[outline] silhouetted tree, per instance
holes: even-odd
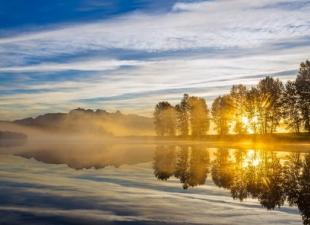
[[[310,131],[310,62],[307,60],[306,62],[302,62],[300,65],[299,74],[297,75],[296,82],[296,89],[298,94],[300,98],[301,111],[302,113],[304,127],[309,133]]]
[[[285,88],[281,81],[268,76],[259,81],[258,85],[248,89],[243,85],[235,85],[232,87],[229,95],[219,96],[213,102],[211,111],[212,119],[219,135],[227,135],[231,130],[230,125],[237,134],[253,133],[270,134],[276,131],[283,118],[289,129],[293,130],[297,133],[304,129],[310,132],[310,62],[306,61],[300,65],[300,70],[295,82],[290,81],[285,84]],[[155,127],[157,134],[161,136],[169,135],[172,136],[178,134],[182,136],[186,136],[190,134],[198,137],[206,134],[210,126],[209,111],[205,99],[198,97],[185,94],[180,103],[173,107],[167,102],[161,102],[156,105],[154,113]]]
[[[278,79],[274,79],[271,77],[267,76],[267,77],[260,81],[257,87],[259,91],[260,101],[260,109],[261,125],[261,129],[262,133],[266,134],[267,133],[273,133],[278,125],[281,118],[281,98],[283,91],[283,86],[282,82]]]
[[[260,114],[261,110],[260,103],[260,96],[259,91],[256,87],[252,87],[251,89],[247,91],[246,97],[245,108],[246,114],[249,120],[249,127],[255,135],[256,134],[259,132],[259,124],[261,124],[261,119]]]
[[[243,134],[247,132],[247,125],[249,124],[245,124],[243,120],[246,118],[248,119],[245,109],[247,92],[246,86],[242,85],[233,85],[230,92],[230,95],[229,95],[232,107],[233,118],[232,118],[234,122],[234,131],[239,134]]]
[[[232,109],[229,96],[218,96],[214,101],[212,105],[212,109],[211,111],[213,120],[216,126],[216,128],[218,132],[220,135],[224,135],[228,133],[229,131],[229,124],[231,117]]]
[[[286,124],[288,125],[288,129],[292,129],[293,130],[297,133],[301,132],[300,131],[301,126],[303,117],[302,116],[302,106],[298,92],[297,93],[296,83],[291,81],[288,81],[285,86],[285,90],[283,94],[283,100],[282,98],[283,103],[282,107],[283,107],[284,116]]]
[[[187,136],[189,133],[189,106],[188,102],[189,100],[189,96],[188,94],[184,94],[180,104],[176,105],[177,117],[177,126],[179,131],[182,136]]]
[[[191,132],[192,136],[197,137],[198,137],[202,136],[206,134],[209,128],[210,123],[209,122],[209,111],[206,102],[204,98],[197,97],[195,96],[190,96],[188,100],[189,110],[190,120]]]
[[[174,136],[176,132],[176,112],[174,107],[168,102],[159,102],[156,106],[154,112],[154,122],[155,128],[157,135],[162,136],[168,135],[169,136]]]

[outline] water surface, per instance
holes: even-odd
[[[69,142],[65,143],[50,143],[36,147],[32,145],[18,148],[1,148],[0,161],[0,224],[158,224],[302,224],[309,217],[309,192],[310,186],[308,174],[309,170],[307,149],[290,147],[268,148],[253,147],[233,148],[227,146],[217,147],[206,144],[175,144],[161,143],[137,144],[123,143],[113,144]]]

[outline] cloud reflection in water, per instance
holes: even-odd
[[[57,156],[61,151],[52,151],[44,150],[44,154],[37,151],[24,151],[25,156],[35,158],[30,160],[20,157],[5,155],[0,156],[0,216],[0,224],[124,224],[249,224],[303,224],[296,208],[285,206],[274,211],[267,211],[260,206],[256,200],[246,199],[242,202],[233,200],[227,190],[218,188],[212,181],[214,174],[214,164],[222,151],[224,155],[226,150],[221,150],[202,148],[197,146],[169,147],[165,150],[151,146],[129,146],[117,147],[112,147],[115,152],[119,151],[120,157],[107,157],[109,150],[104,154],[99,152],[103,150],[88,150],[84,153],[77,151],[68,151],[66,157]],[[81,168],[97,167],[98,161],[91,163],[92,156],[96,160],[101,153],[105,168],[98,170]],[[155,165],[159,171],[162,166],[165,175],[157,175],[169,179],[165,182],[157,180],[154,176],[154,169]],[[74,170],[63,164],[67,164],[74,168],[73,160],[84,162],[75,167],[80,170]],[[187,190],[181,189],[184,184],[189,185]],[[230,149],[228,159],[233,160]],[[187,161],[186,167],[180,163]],[[179,166],[178,173],[174,170]],[[221,163],[226,161],[221,158]],[[123,161],[117,161],[121,157]],[[131,161],[134,157],[137,161]],[[180,179],[183,184],[180,186]],[[200,185],[194,188],[189,187]]]

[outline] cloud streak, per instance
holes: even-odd
[[[97,71],[114,70],[119,68],[123,66],[138,66],[143,64],[143,62],[142,61],[130,60],[114,60],[110,59],[108,60],[100,59],[102,60],[97,60],[83,61],[67,63],[50,63],[34,65],[26,66],[8,67],[4,67],[0,68],[0,72],[12,72],[16,73],[21,72],[52,72],[73,70],[80,71]]]
[[[163,51],[214,47],[218,48],[256,48],[266,44],[270,44],[285,40],[289,40],[306,36],[310,36],[309,21],[309,6],[305,6],[297,11],[290,11],[274,7],[266,8],[258,8],[265,6],[268,1],[255,1],[247,4],[242,0],[232,2],[226,1],[217,1],[193,3],[176,3],[171,11],[165,14],[153,15],[137,13],[108,20],[86,24],[79,24],[61,27],[50,30],[0,39],[1,51],[5,53],[8,50],[14,53],[30,53],[34,55],[66,54],[97,49],[113,48],[150,51]]]
[[[13,112],[7,118],[14,117],[14,105],[42,109],[37,113],[48,112],[54,105],[78,106],[82,104],[87,107],[95,107],[96,101],[86,103],[84,99],[101,99],[113,99],[114,103],[105,101],[105,106],[113,108],[130,109],[139,113],[145,113],[150,106],[148,102],[162,100],[174,100],[185,91],[205,96],[209,102],[214,95],[225,93],[230,85],[236,83],[255,84],[262,75],[272,74],[283,79],[292,79],[295,75],[299,63],[307,59],[310,48],[310,5],[303,1],[286,2],[282,0],[271,1],[250,1],[240,0],[232,1],[222,0],[218,1],[196,1],[175,3],[169,10],[156,13],[148,11],[137,11],[93,22],[70,24],[59,24],[46,29],[39,29],[35,32],[20,32],[0,39],[0,88],[1,110]],[[140,96],[144,93],[152,93],[151,96]],[[35,114],[29,108],[27,115]]]

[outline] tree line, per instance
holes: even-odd
[[[241,84],[237,85],[233,85],[229,93],[215,98],[210,109],[209,109],[205,99],[201,97],[187,95],[185,93],[180,103],[174,106],[165,100],[160,102],[155,106],[154,115],[154,124],[157,135],[162,136],[188,136],[199,137],[207,134],[209,130],[211,121],[213,121],[217,134],[224,135],[231,133],[242,134],[271,134],[277,131],[280,123],[284,123],[288,130],[298,133],[305,131],[310,132],[310,61],[300,63],[299,71],[295,80],[284,83],[278,79],[268,76],[261,80],[256,86],[248,87]]]

